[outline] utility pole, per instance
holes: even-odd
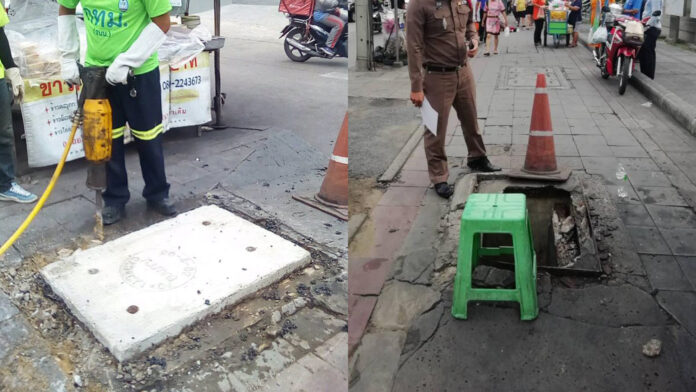
[[[372,11],[371,0],[356,0],[355,5],[356,35],[356,71],[367,71],[374,70],[373,53],[373,40]]]

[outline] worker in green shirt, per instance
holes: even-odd
[[[13,60],[8,40],[3,27],[10,22],[4,7],[0,2],[0,201],[9,201],[21,203],[32,203],[37,200],[37,196],[27,191],[15,182],[14,151],[14,133],[12,125],[11,102],[13,94],[17,100],[21,100],[24,90],[24,84],[19,70]]]
[[[172,216],[177,213],[173,203],[169,198],[169,185],[166,179],[162,141],[161,88],[157,50],[165,40],[170,26],[170,0],[57,0],[60,5],[58,21],[59,44],[63,78],[67,83],[78,84],[80,77],[77,63],[81,52],[76,22],[75,9],[80,2],[83,8],[87,39],[86,66],[107,67],[106,78],[109,85],[108,94],[113,113],[113,138],[112,157],[107,166],[107,189],[103,194],[105,205],[103,213],[104,225],[112,224],[122,219],[130,195],[125,164],[123,134],[127,123],[135,140],[145,185],[142,195],[147,201],[148,207],[165,216]],[[128,78],[132,69],[134,77]]]

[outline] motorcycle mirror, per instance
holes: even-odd
[[[661,15],[661,10],[657,10],[653,12],[652,15],[652,16],[656,16],[656,17]]]

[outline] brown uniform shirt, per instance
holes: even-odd
[[[422,66],[426,64],[450,67],[464,65],[467,60],[467,41],[477,36],[472,11],[468,4],[467,0],[411,0],[408,5],[406,26],[408,62],[412,93],[422,91],[423,77]]]

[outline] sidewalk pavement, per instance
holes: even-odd
[[[462,211],[436,196],[428,181],[422,143],[414,150],[396,182],[390,185],[350,244],[349,287],[350,300],[349,335],[352,391],[473,390],[558,390],[573,384],[576,390],[694,390],[696,382],[690,375],[696,359],[696,311],[691,305],[696,298],[696,213],[696,139],[657,106],[643,106],[648,99],[633,87],[619,97],[615,80],[602,80],[589,52],[583,48],[533,48],[531,31],[523,31],[501,38],[501,55],[487,58],[480,56],[471,63],[477,83],[479,119],[491,161],[507,170],[522,167],[526,151],[536,72],[546,72],[558,163],[581,175],[594,175],[603,185],[601,194],[592,196],[607,203],[618,217],[614,228],[602,233],[600,247],[611,252],[602,278],[576,279],[539,273],[540,317],[532,323],[520,322],[516,310],[487,304],[471,308],[469,321],[454,320],[449,314],[458,239],[458,214]],[[469,172],[465,165],[466,148],[460,128],[448,136],[447,147],[453,183]],[[351,95],[388,79],[391,86],[398,79],[408,83],[407,69],[395,69],[373,74],[351,74]],[[640,351],[649,337],[663,340],[663,355],[654,359],[646,358]],[[627,198],[619,198],[615,171],[620,162],[628,170]],[[401,93],[395,85],[388,98]]]
[[[664,110],[669,113],[684,127],[696,136],[696,51],[670,43],[662,39],[657,42],[656,53],[657,68],[654,81],[641,73],[639,64],[636,65],[636,70],[631,81],[635,87],[639,88],[645,95]],[[579,28],[581,42],[586,42],[589,26],[582,24]]]

